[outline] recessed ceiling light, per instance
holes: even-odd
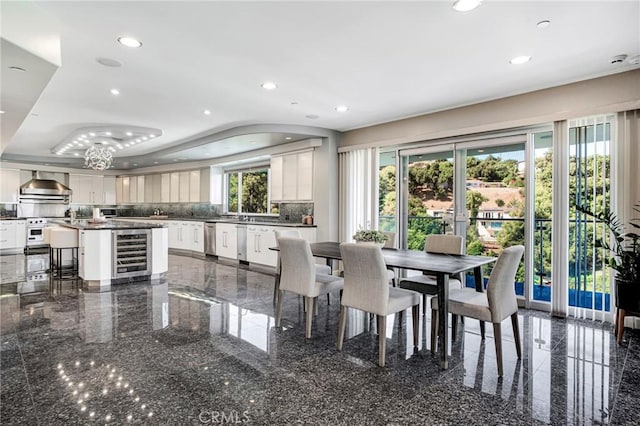
[[[153,164],[158,164],[158,162],[156,161],[154,161]]]
[[[111,136],[112,134],[112,133],[108,131],[106,132],[105,133],[106,136]]]
[[[142,136],[144,137],[140,138],[144,141],[148,139],[146,136]]]
[[[290,140],[293,138],[289,137],[285,137],[285,140]]]
[[[0,110],[0,114],[4,114],[6,112],[4,110]]]
[[[79,156],[79,154],[78,153],[74,153],[74,156]]]
[[[269,81],[261,84],[261,87],[267,90],[273,90],[277,88],[277,85],[273,82],[269,82]]]
[[[93,132],[89,133],[89,136],[95,136],[97,135]],[[84,135],[80,136],[84,138],[86,136]]]
[[[116,60],[108,58],[100,57],[99,57],[95,59],[98,63],[104,66],[111,67],[121,67],[122,63]]]
[[[335,107],[336,111],[340,112],[344,112],[348,111],[349,108],[345,105],[340,105]]]
[[[138,164],[137,163],[133,163],[133,166],[137,166]]]
[[[119,95],[120,93],[121,92],[117,89],[113,88],[114,89],[110,89],[110,93],[115,96]]]
[[[203,114],[208,115],[212,114],[211,113],[211,111],[209,110],[205,110],[204,109]]]
[[[517,65],[523,64],[528,62],[533,58],[530,56],[522,55],[524,56],[519,56],[512,58],[509,62],[510,64]]]
[[[551,22],[548,20],[544,20],[540,21],[535,25],[539,28],[545,28],[549,26]]]
[[[117,38],[118,42],[123,45],[128,47],[137,48],[142,46],[142,42],[132,37],[124,36]]]
[[[126,132],[127,137],[128,136],[132,136],[132,132]]]
[[[457,0],[453,3],[452,7],[457,11],[463,12],[470,11],[476,8],[481,5],[481,0]]]
[[[150,139],[151,138],[154,138],[155,136],[155,134],[149,134]]]

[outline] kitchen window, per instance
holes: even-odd
[[[255,168],[244,170],[225,172],[227,212],[241,214],[278,214],[277,205],[272,206],[270,202],[269,183],[270,171],[268,166],[263,168]]]

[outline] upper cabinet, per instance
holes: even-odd
[[[271,201],[313,201],[313,150],[306,151],[276,156],[271,157]]]
[[[121,176],[116,179],[116,202],[121,203],[167,203],[171,202],[190,203],[222,203],[222,170],[213,166],[200,169],[141,176]]]
[[[84,175],[82,174],[69,174],[69,186],[72,191],[71,203],[78,204],[116,204],[117,188],[116,178],[111,176]]]
[[[21,181],[20,170],[10,169],[0,169],[0,202],[5,203],[17,203],[19,200],[19,188]]]

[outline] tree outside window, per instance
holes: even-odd
[[[226,174],[227,179],[227,212],[232,213],[255,214],[262,214],[269,213],[269,168],[264,169],[233,172]]]

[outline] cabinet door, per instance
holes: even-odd
[[[179,191],[178,202],[189,202],[189,188],[190,172],[179,172]]]
[[[123,177],[122,180],[122,202],[125,203],[130,203],[130,177]]]
[[[297,153],[297,196],[296,200],[303,201],[309,201],[313,200],[313,151],[309,151],[305,152]]]
[[[203,202],[200,197],[201,183],[200,181],[201,175],[199,170],[193,170],[189,172],[189,202]]]
[[[253,263],[261,263],[260,259],[259,248],[259,237],[260,237],[258,229],[256,226],[248,226],[246,234],[247,241],[246,242],[246,246],[247,254],[246,252],[247,261]]]
[[[117,203],[117,199],[116,178],[113,176],[103,176],[103,203],[112,205]]]
[[[119,204],[124,202],[123,197],[123,184],[124,178],[122,177],[117,177],[116,180],[116,203]]]
[[[9,169],[0,169],[0,202],[7,203],[14,203],[18,202],[18,195],[21,177],[19,170]]]
[[[15,221],[0,221],[0,249],[16,248],[16,230]]]
[[[146,175],[144,179],[145,180],[144,191],[144,202],[148,203],[152,202],[156,202],[154,199],[153,195],[154,183],[154,176],[156,175]]]
[[[160,189],[161,193],[160,202],[170,202],[171,200],[170,196],[171,190],[171,173],[162,173],[161,176],[161,182]]]
[[[297,156],[294,154],[283,156],[283,199],[288,201],[292,200],[296,200],[297,196],[297,181],[298,177],[297,162]]]
[[[145,176],[137,176],[137,202],[140,203],[147,201],[145,198],[145,186],[146,182],[145,180]]]
[[[200,253],[204,253],[204,223],[200,222],[191,222],[190,225],[191,230],[191,234],[190,249],[193,251]]]
[[[271,158],[270,172],[271,184],[271,201],[279,201],[283,200],[283,156],[276,156]]]
[[[93,175],[88,179],[89,185],[88,192],[90,193],[91,203],[94,204],[104,204],[104,180],[103,176],[97,176]]]
[[[276,267],[277,261],[277,252],[269,249],[270,247],[274,247],[277,245],[275,235],[275,228],[271,227],[266,227],[262,226],[259,230],[260,237],[258,241],[258,248],[260,255],[260,264]]]
[[[137,177],[135,176],[131,176],[133,177],[129,177],[129,202],[134,203],[138,202],[137,195],[138,194],[137,189]]]
[[[180,200],[179,196],[180,184],[179,186],[180,180],[180,176],[179,172],[172,172],[174,173],[170,173],[170,202],[179,202]]]
[[[216,255],[232,259],[237,259],[237,232],[236,225],[232,224],[222,224],[218,223],[216,227]]]
[[[175,221],[170,221],[168,224],[168,231],[169,239],[168,243],[169,247],[174,249],[180,247],[179,232],[180,227],[180,223]]]
[[[20,248],[24,248],[26,244],[26,221],[22,220],[15,221],[15,247]]]

